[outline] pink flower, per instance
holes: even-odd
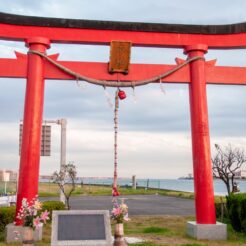
[[[40,217],[40,221],[41,219],[45,224],[48,219],[49,221],[49,215],[48,217],[49,213],[46,209],[45,211],[41,213]]]
[[[42,203],[37,200],[34,202],[34,207],[33,205],[34,209],[39,210],[42,208]]]
[[[37,217],[33,219],[33,224],[36,229],[39,225],[40,223],[40,218],[38,217]]]
[[[121,214],[121,209],[119,208],[115,208],[112,210],[112,214],[114,214],[116,216]]]
[[[128,212],[124,217],[125,222],[126,221],[130,221],[130,218],[128,216]]]

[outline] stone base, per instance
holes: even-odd
[[[5,228],[5,241],[6,243],[15,242],[22,242],[23,228],[22,226],[16,226],[12,223],[10,224],[8,224]],[[37,241],[42,240],[42,235],[43,227],[41,226],[37,229],[35,229],[34,234],[34,240]]]
[[[197,224],[196,222],[192,221],[188,221],[187,224],[187,233],[188,235],[197,239],[214,240],[226,240],[227,238],[227,225],[219,222],[216,222],[216,224]]]

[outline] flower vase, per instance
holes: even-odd
[[[25,226],[24,228],[23,226],[23,235],[22,240],[23,246],[34,246],[34,232],[33,228]]]
[[[127,245],[124,238],[124,228],[123,223],[117,223],[116,225],[115,223],[114,239],[114,246],[125,246]]]

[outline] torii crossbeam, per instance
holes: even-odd
[[[246,67],[215,66],[215,61],[204,61],[204,54],[210,49],[246,49],[246,23],[227,25],[183,25],[98,21],[80,20],[23,16],[0,13],[0,39],[9,40],[24,41],[30,50],[45,54],[51,43],[69,43],[103,45],[109,45],[112,40],[124,40],[132,42],[132,46],[182,48],[189,59],[201,57],[161,80],[161,82],[170,83],[189,83],[192,138],[196,215],[196,223],[201,224],[216,224],[214,202],[213,179],[212,175],[206,89],[206,84],[239,85],[246,85]],[[40,152],[40,134],[43,110],[44,92],[44,79],[75,80],[73,76],[61,70],[56,66],[37,54],[31,52],[27,55],[16,52],[16,59],[0,58],[0,77],[19,78],[27,78],[23,132],[17,200],[17,212],[21,205],[22,198],[26,197],[30,200],[38,193],[38,184]],[[57,55],[50,55],[51,59],[73,71],[98,80],[117,81],[119,75],[108,73],[108,63],[89,62],[59,61]],[[176,58],[176,64],[164,65],[144,64],[131,64],[129,75],[120,75],[120,82],[137,81],[152,77],[169,70],[185,61]]]

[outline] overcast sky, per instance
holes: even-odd
[[[126,89],[127,99],[120,102],[119,123],[119,176],[130,177],[134,174],[138,177],[155,178],[176,178],[192,172],[191,140],[188,90],[186,85],[164,85],[165,95],[157,84],[136,88],[134,97],[132,89]],[[107,0],[45,0],[41,1],[19,0],[4,1],[0,0],[0,11],[9,13],[26,15],[97,20],[104,20],[193,24],[222,24],[246,22],[246,0],[209,0],[205,1],[193,0],[154,0],[127,0],[123,1]],[[46,81],[44,119],[54,119],[66,118],[68,122],[67,137],[67,161],[74,161],[77,167],[79,176],[99,176],[110,177],[113,173],[113,110],[107,102],[104,90],[100,87],[83,83],[84,89],[78,87],[75,81]],[[209,118],[212,152],[215,142],[224,145],[231,144],[238,147],[246,147],[246,133],[245,129],[246,121],[245,109],[246,103],[246,88],[242,86],[211,86],[207,86],[208,94]],[[19,122],[23,115],[25,84],[25,80],[1,78],[0,86],[0,168],[17,170],[19,165],[18,147],[19,139]],[[109,48],[102,46],[97,47],[86,45],[64,45],[52,44],[48,54],[60,53],[60,60],[102,61],[107,63],[109,59]],[[174,64],[175,57],[185,58],[181,49],[132,48],[131,63],[159,63]],[[41,157],[40,174],[50,174],[59,168],[60,142],[60,128],[56,125],[52,125],[52,157]],[[217,59],[217,65],[246,66],[245,50],[221,51],[212,50],[206,55],[206,59]],[[14,57],[14,50],[26,52],[24,43],[0,41],[0,57]],[[115,89],[108,88],[107,92],[113,97]]]

